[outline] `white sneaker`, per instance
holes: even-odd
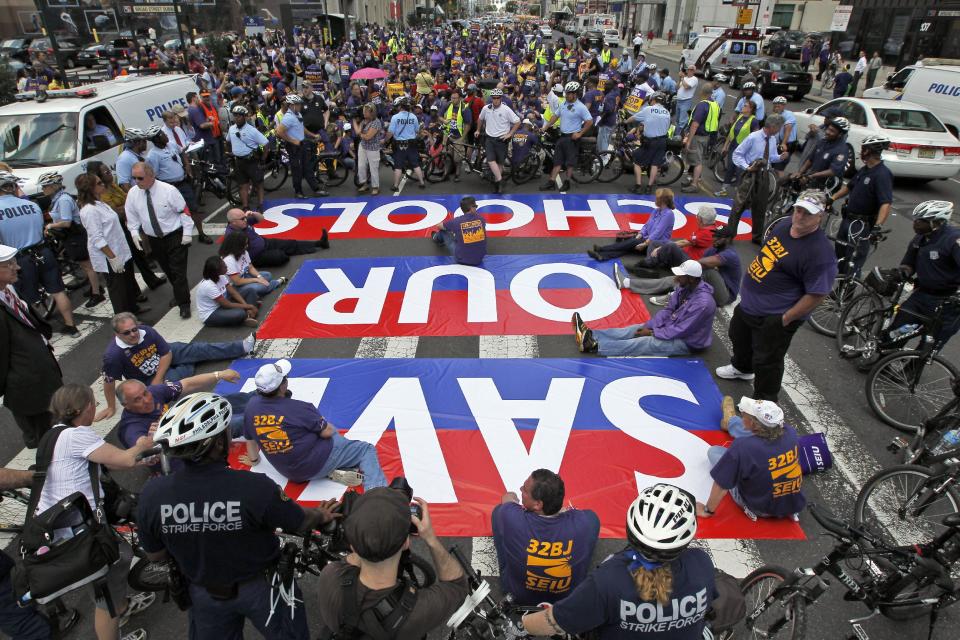
[[[624,278],[622,273],[617,262],[614,262],[613,267],[613,278],[618,289],[624,289]]]
[[[753,380],[755,376],[754,373],[745,373],[738,370],[731,364],[716,368],[715,372],[718,377],[725,379],[732,379]]]
[[[336,469],[328,475],[328,478],[335,482],[351,487],[359,486],[363,484],[363,474],[357,470],[353,469]]]
[[[666,294],[659,296],[652,296],[649,301],[656,306],[665,306],[669,303],[670,294]]]
[[[122,635],[120,640],[146,640],[147,636],[145,629],[139,628],[135,630],[128,633],[125,633],[121,630]]]
[[[242,341],[244,352],[249,355],[254,349],[256,345],[256,332],[253,332],[247,337]]]

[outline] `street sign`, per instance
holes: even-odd
[[[172,5],[134,5],[131,7],[124,7],[124,10],[130,8],[134,14],[156,14],[175,13],[174,6]]]
[[[739,8],[737,11],[737,16],[736,23],[739,25],[745,25],[749,24],[753,19],[753,9],[747,8]]]
[[[853,5],[841,5],[836,7],[831,24],[830,31],[835,32],[845,32],[849,23],[853,9]]]

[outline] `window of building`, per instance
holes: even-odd
[[[775,26],[784,29],[790,29],[791,27],[795,6],[792,4],[781,4],[777,3],[774,7],[771,19],[771,26]],[[757,11],[759,8],[755,8]]]

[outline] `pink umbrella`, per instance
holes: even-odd
[[[384,78],[388,75],[386,71],[378,68],[373,68],[365,67],[355,72],[351,77],[352,80],[360,80],[379,79]]]

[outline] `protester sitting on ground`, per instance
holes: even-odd
[[[98,511],[100,506],[94,495],[91,473],[101,478],[101,464],[109,469],[129,469],[137,464],[136,456],[154,446],[151,437],[146,435],[136,438],[131,447],[125,451],[105,442],[91,427],[96,409],[94,394],[88,385],[66,384],[55,392],[51,400],[51,411],[56,426],[40,440],[38,452],[50,447],[50,439],[55,438],[51,459],[37,507],[37,513],[42,513],[77,491],[82,491],[93,511]],[[132,546],[123,538],[118,536],[120,558],[111,564],[105,580],[115,617],[111,617],[107,601],[93,593],[96,605],[94,628],[98,640],[115,640],[121,637],[121,621],[149,606],[156,598],[128,598],[127,576],[133,555]],[[102,483],[98,495],[103,495]]]
[[[639,276],[649,278],[660,277],[660,270],[675,267],[687,260],[699,260],[712,244],[716,228],[716,212],[712,206],[704,205],[699,208],[696,216],[697,224],[689,239],[681,239],[657,243],[652,243],[647,247],[646,254],[639,262],[629,270]]]
[[[733,500],[751,516],[772,518],[794,516],[804,509],[806,501],[802,491],[802,475],[798,454],[798,440],[796,432],[791,426],[784,424],[784,412],[775,402],[742,397],[738,406],[743,417],[736,416],[732,397],[726,396],[723,400],[723,419],[720,426],[734,438],[728,449],[722,446],[710,446],[708,453],[714,484],[706,504],[697,504],[698,515],[704,517],[713,516],[725,495],[729,492]]]
[[[600,523],[596,514],[590,510],[580,510],[572,507],[564,508],[565,486],[559,475],[547,469],[536,469],[520,487],[520,497],[512,492],[506,493],[492,513],[493,537],[497,552],[502,592],[511,594],[518,605],[533,605],[543,602],[554,602],[564,597],[583,581],[589,571],[594,548],[598,539]],[[559,576],[550,570],[563,566],[567,571]]]
[[[116,410],[116,383],[125,379],[138,380],[144,384],[160,385],[164,380],[177,381],[193,375],[195,364],[218,360],[235,360],[252,352],[256,344],[255,333],[242,340],[212,343],[195,340],[188,343],[180,342],[168,342],[153,328],[145,324],[140,324],[134,314],[125,312],[114,315],[111,322],[115,336],[104,352],[102,370],[107,407],[96,416],[95,421],[112,417]]]
[[[259,268],[282,266],[289,262],[290,257],[296,255],[311,254],[316,252],[317,248],[329,249],[328,230],[323,229],[321,239],[314,241],[307,241],[287,239],[263,238],[252,225],[265,221],[264,214],[253,211],[244,211],[238,208],[234,208],[227,211],[227,227],[225,231],[225,238],[234,233],[241,233],[247,235],[249,242],[248,250],[253,265]]]
[[[206,259],[203,269],[203,279],[196,289],[197,312],[204,325],[220,327],[242,325],[256,328],[259,324],[256,318],[259,311],[258,294],[250,288],[242,296],[226,277],[227,268],[220,256],[212,256]]]
[[[276,470],[291,481],[302,482],[326,478],[351,486],[363,484],[365,491],[387,484],[374,446],[364,441],[349,439],[341,435],[313,404],[290,397],[287,377],[292,367],[290,360],[283,359],[261,366],[255,377],[256,392],[247,405],[244,414],[244,435],[247,440],[246,453],[240,461],[253,467],[259,463],[261,455],[265,456]]]
[[[718,226],[714,235],[713,244],[698,261],[703,268],[703,280],[713,287],[714,299],[718,307],[725,306],[735,301],[738,295],[742,273],[742,266],[738,255],[732,246],[734,238],[722,233],[723,227]],[[647,295],[662,294],[671,291],[675,284],[675,279],[673,275],[660,278],[625,277],[618,264],[614,264],[613,271],[614,280],[619,288],[627,288],[635,293]],[[670,295],[657,295],[650,298],[650,302],[662,307],[668,303]]]
[[[573,314],[573,325],[579,350],[584,353],[597,353],[603,356],[664,356],[687,355],[705,350],[712,342],[712,324],[716,309],[712,287],[702,279],[703,268],[696,260],[688,260],[672,270],[676,277],[676,287],[664,309],[660,311],[648,322],[615,329],[591,329],[582,320],[578,312]]]
[[[433,241],[439,245],[443,245],[449,252],[453,254],[457,263],[469,265],[480,265],[487,252],[486,222],[478,212],[476,200],[468,195],[460,200],[461,216],[455,217],[438,224],[432,236]]]
[[[652,243],[665,243],[669,241],[674,227],[674,192],[667,188],[661,188],[656,191],[654,210],[639,232],[632,238],[615,242],[607,245],[593,245],[592,249],[586,252],[595,260],[602,261],[619,257],[635,252],[644,253]]]
[[[247,291],[253,291],[258,299],[264,297],[277,288],[283,286],[287,280],[284,276],[273,280],[271,272],[260,271],[253,265],[248,251],[249,239],[245,234],[234,233],[226,235],[219,249],[219,254],[222,258],[227,269],[226,274],[232,284],[240,295],[246,299]]]

